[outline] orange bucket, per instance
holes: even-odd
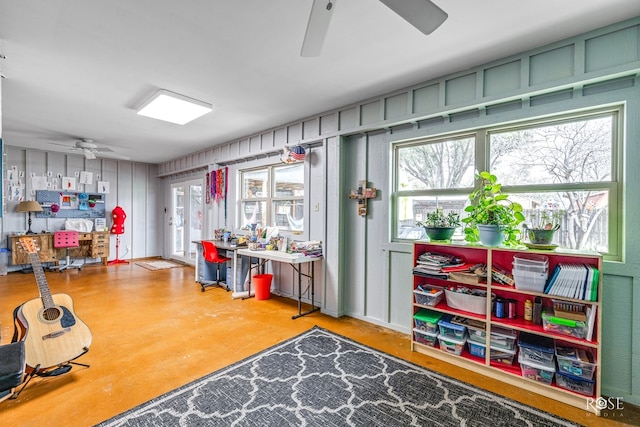
[[[258,300],[266,300],[270,298],[270,291],[273,274],[258,274],[253,276],[252,280],[255,288],[255,298]]]

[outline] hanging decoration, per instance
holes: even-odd
[[[213,171],[213,199],[217,202],[226,198],[227,188],[227,177],[228,167],[226,167]]]
[[[206,173],[205,194],[205,201],[207,205],[210,205],[212,201],[211,192],[210,190],[211,186],[211,176],[213,172],[208,172]]]
[[[281,157],[281,161],[288,164],[303,161],[306,156],[306,150],[300,145],[298,145],[292,148],[288,146],[284,146],[283,153]]]
[[[228,190],[228,167],[222,168],[210,171],[206,176],[206,203],[210,204],[214,201],[217,203],[224,200],[224,209],[223,211],[225,227],[226,227],[227,217],[227,197],[226,197]]]
[[[377,194],[377,188],[367,188],[367,180],[360,180],[357,189],[351,189],[349,197],[358,201],[358,207],[357,211],[359,216],[366,216],[368,211],[367,208],[367,203],[368,199],[376,198]]]

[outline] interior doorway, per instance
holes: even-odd
[[[169,220],[171,231],[171,258],[180,261],[190,264],[195,265],[197,246],[194,242],[202,239],[203,219],[202,186],[202,180],[193,180],[185,182],[177,183],[171,185],[171,214]]]

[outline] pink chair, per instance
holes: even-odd
[[[54,248],[66,248],[66,263],[52,268],[60,271],[61,272],[66,269],[75,268],[81,270],[83,264],[75,261],[71,262],[70,255],[70,248],[75,248],[79,247],[79,238],[78,231],[74,230],[63,230],[54,232]]]

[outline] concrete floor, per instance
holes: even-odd
[[[337,319],[317,312],[295,320],[290,317],[297,312],[296,301],[279,297],[263,300],[231,300],[231,293],[219,288],[208,288],[204,293],[194,281],[194,269],[189,267],[150,271],[134,264],[122,264],[113,266],[91,265],[79,271],[45,273],[52,294],[67,293],[73,298],[76,315],[90,327],[93,339],[90,351],[76,361],[90,364],[90,368],[74,367],[70,373],[57,377],[35,378],[17,399],[0,403],[0,424],[7,426],[90,426],[182,385],[251,355],[309,329],[317,325],[393,355],[533,406],[539,407],[584,425],[603,426],[640,425],[637,408],[625,404],[625,410],[614,417],[599,418],[582,409],[574,408],[413,352],[407,335],[349,317]],[[12,313],[15,306],[39,296],[34,275],[19,272],[0,277],[0,315],[2,344],[10,342],[13,331]]]

